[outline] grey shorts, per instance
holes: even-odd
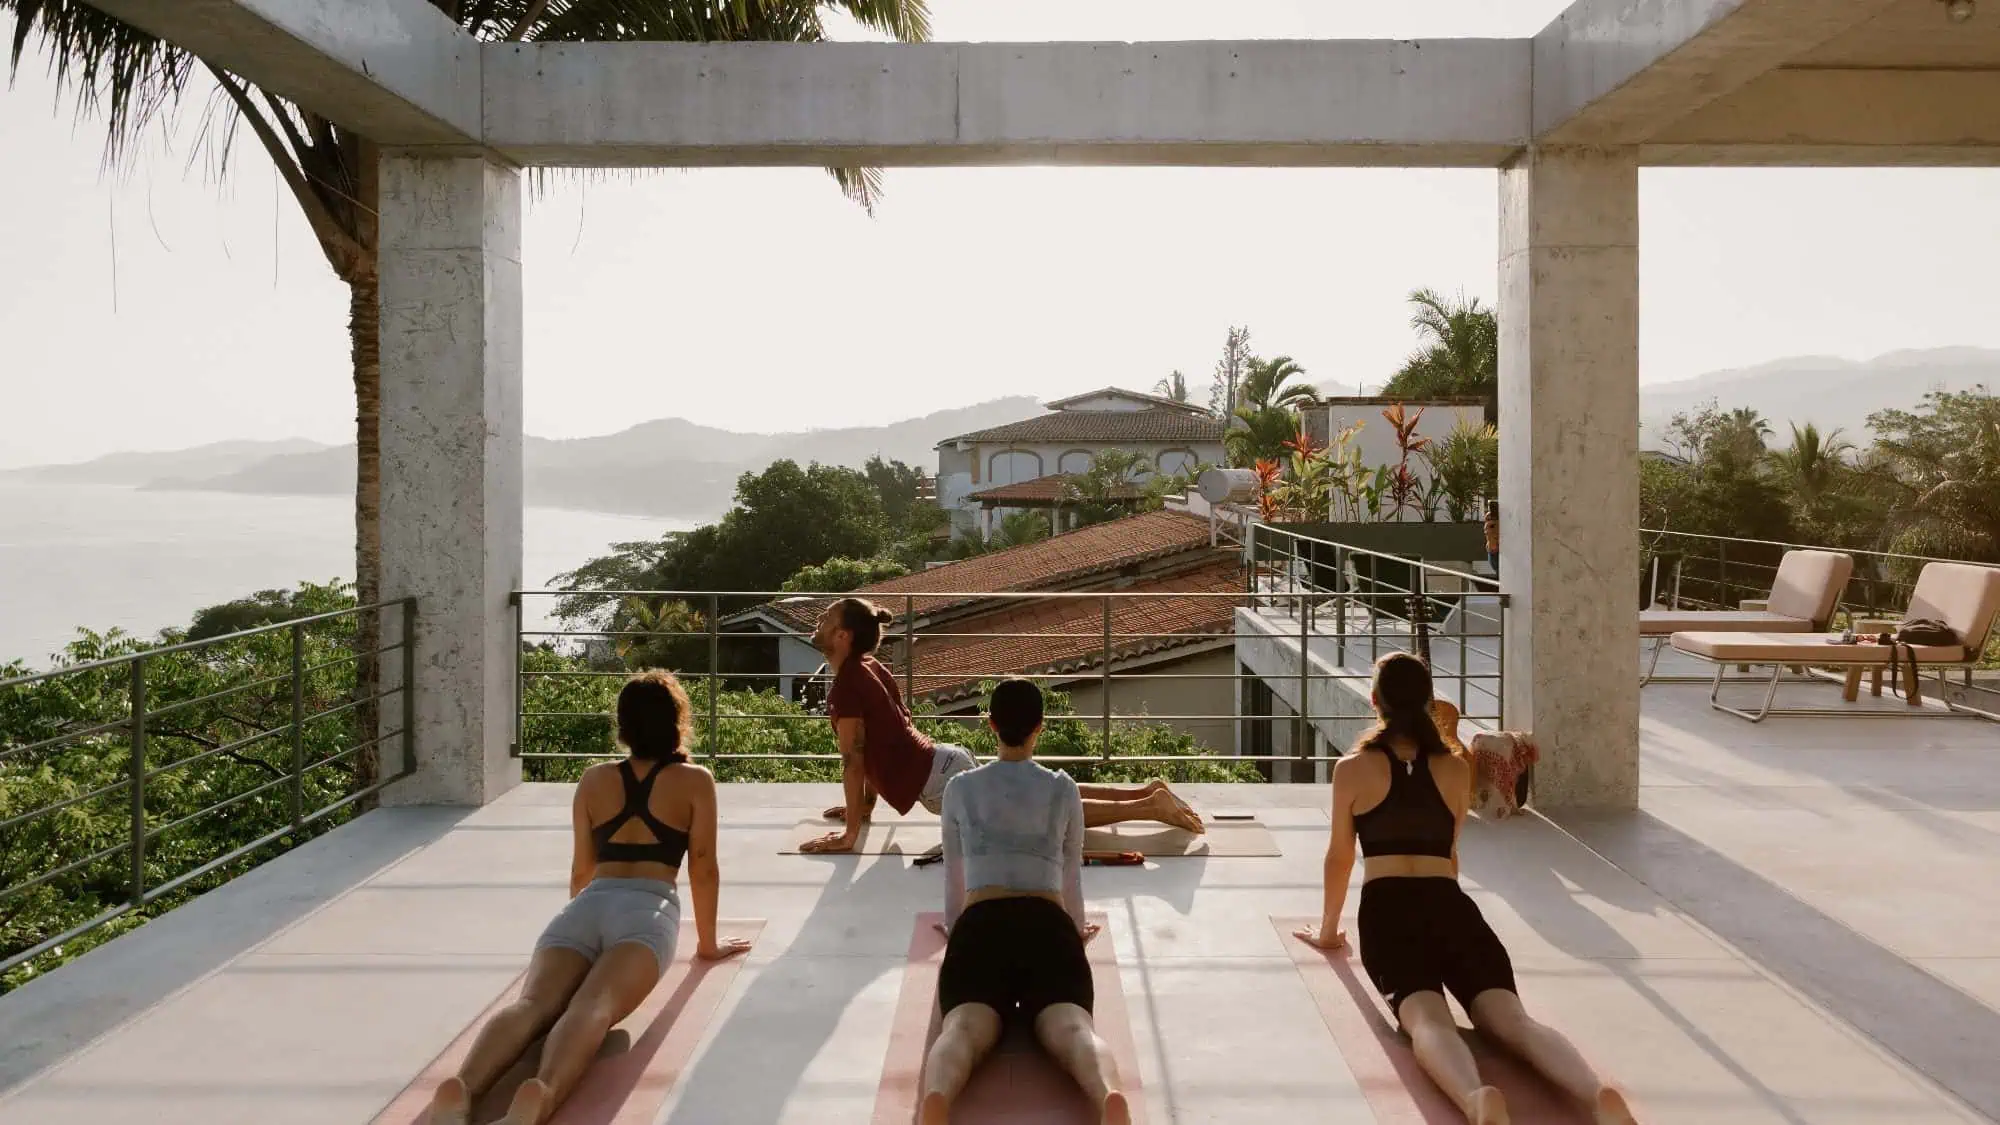
[[[919,804],[928,811],[936,814],[941,812],[944,789],[951,778],[976,766],[976,761],[967,749],[953,744],[935,743],[934,747],[931,774],[919,796]]]
[[[634,941],[653,951],[663,973],[672,960],[679,931],[681,912],[676,885],[649,878],[600,878],[593,881],[552,920],[536,942],[535,951],[556,947],[575,951],[593,962],[614,945]]]

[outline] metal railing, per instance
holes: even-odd
[[[0,681],[0,717],[25,738],[0,750],[0,952],[0,977],[115,921],[155,906],[260,850],[330,827],[332,818],[414,771],[414,660],[401,657],[399,682],[365,698],[355,698],[353,640],[365,615],[376,614],[374,635],[400,638],[372,650],[376,659],[413,648],[414,598],[315,615],[198,641],[166,645]],[[393,744],[400,746],[400,765],[357,787],[351,758]],[[60,933],[19,935],[20,919],[35,905],[58,917]],[[374,737],[363,737],[355,719],[381,708]]]
[[[1468,628],[1469,613],[1430,634],[1435,658],[1450,648],[1466,657],[1432,660],[1443,696],[1455,697],[1465,718],[1498,726],[1504,672],[1499,611],[1507,600],[1491,580],[1443,567],[1258,527],[1243,590],[931,591],[866,596],[894,614],[877,655],[891,666],[920,722],[982,726],[983,682],[1019,675],[1085,698],[1074,713],[1049,718],[1096,728],[1093,753],[1054,753],[1046,740],[1038,759],[1052,762],[1251,763],[1335,760],[1345,746],[1311,754],[1247,752],[1245,733],[1256,723],[1356,722],[1355,711],[1258,714],[1246,706],[1244,684],[1281,678],[1247,670],[1234,657],[1238,609],[1285,623],[1285,636],[1298,638],[1295,668],[1283,673],[1284,688],[1309,701],[1314,681],[1348,681],[1365,708],[1372,669],[1358,658],[1413,647],[1407,599],[1414,592],[1443,619],[1477,593],[1492,605],[1491,627]],[[798,723],[826,719],[800,684],[825,686],[810,640],[813,621],[839,595],[760,591],[603,590],[586,592],[582,605],[596,620],[572,619],[573,628],[519,629],[522,658],[516,681],[515,754],[526,762],[613,758],[609,713],[618,685],[635,667],[660,666],[674,670],[690,690],[696,717],[696,758],[722,762],[838,760],[828,735],[813,749],[799,749]],[[1117,734],[1160,725],[1191,734],[1205,745],[1186,754],[1117,753]],[[1303,548],[1311,542],[1337,553],[1342,563],[1374,560],[1370,589],[1323,585],[1327,573]],[[1232,652],[1230,671],[1180,671],[1172,666],[1222,649]],[[678,601],[693,615],[676,628],[634,627],[636,617],[660,621],[661,607]],[[525,621],[532,598],[578,599],[577,591],[532,590],[516,594],[517,621]],[[964,663],[964,648],[984,642],[994,666]],[[1414,589],[1388,574],[1391,562],[1415,569]],[[1008,640],[1022,641],[1017,660],[1000,656]],[[1158,616],[1179,612],[1175,627],[1159,627]],[[1201,688],[1229,684],[1226,700]]]

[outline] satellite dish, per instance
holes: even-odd
[[[1212,468],[1201,472],[1197,482],[1197,489],[1203,499],[1212,505],[1228,503],[1245,503],[1255,498],[1257,486],[1256,474],[1251,470]]]

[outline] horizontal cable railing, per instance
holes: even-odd
[[[332,827],[357,805],[413,771],[415,600],[405,599],[324,613],[211,638],[151,648],[0,680],[0,715],[11,742],[0,743],[0,991],[22,982],[44,960],[64,960],[221,879],[227,868],[266,858]],[[356,670],[363,655],[382,665],[381,686],[365,698],[356,696]],[[380,712],[375,731],[362,731],[357,720],[372,705]],[[383,763],[385,746],[397,749],[394,765]],[[356,651],[365,636],[374,647]]]
[[[976,742],[984,738],[983,685],[1009,675],[1032,679],[1069,695],[1075,711],[1052,715],[1037,757],[1049,762],[1202,765],[1255,771],[1266,762],[1332,761],[1346,747],[1308,729],[1313,724],[1365,721],[1370,667],[1358,660],[1430,641],[1438,691],[1472,721],[1498,726],[1503,670],[1499,630],[1505,598],[1486,578],[1357,549],[1351,561],[1381,560],[1369,584],[1334,588],[1294,539],[1267,541],[1242,589],[1011,591],[926,591],[865,595],[892,613],[878,655],[893,671],[920,725],[947,741]],[[841,593],[635,590],[522,591],[515,600],[520,621],[534,599],[568,599],[572,628],[521,629],[514,752],[532,767],[613,757],[609,714],[619,683],[637,667],[666,667],[681,677],[693,700],[698,758],[741,768],[752,763],[832,763],[839,758],[823,708],[831,677],[810,639],[818,617]],[[1290,644],[1283,670],[1249,668],[1236,653],[1240,610],[1255,619],[1258,638],[1280,637]],[[1262,751],[1259,727],[1291,726],[1294,753]],[[1344,709],[1328,710],[1323,684],[1345,681]],[[1415,567],[1416,579],[1388,574],[1391,562]],[[1465,603],[1477,594],[1493,608],[1482,616]],[[530,768],[530,777],[567,777],[553,768]],[[1411,621],[1412,592],[1425,603]]]

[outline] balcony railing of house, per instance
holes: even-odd
[[[406,599],[334,612],[0,680],[0,711],[19,740],[0,748],[0,977],[115,923],[162,909],[335,825],[346,811],[413,771],[413,661],[380,659],[410,649],[416,602]],[[357,626],[371,614],[378,638],[397,638],[374,650],[386,687],[364,699],[355,697]],[[382,714],[374,737],[363,738],[356,717],[371,705]],[[371,778],[355,770],[356,755],[382,761]]]
[[[1966,562],[1993,567],[1990,562],[1648,529],[1642,531],[1639,604],[1686,609],[1738,609],[1742,602],[1768,598],[1784,552],[1797,549],[1840,551],[1854,559],[1854,570],[1840,598],[1832,625],[1839,629],[1861,620],[1895,621],[1903,618],[1922,567],[1933,562]],[[1954,689],[2000,704],[2000,685],[1964,667]],[[1986,668],[2000,668],[2000,629],[1989,641],[1982,662]]]
[[[1365,702],[1370,668],[1347,661],[1414,646],[1410,606],[1421,605],[1456,627],[1430,626],[1432,650],[1464,648],[1466,661],[1433,659],[1441,694],[1458,700],[1465,718],[1498,726],[1504,664],[1498,630],[1506,597],[1488,580],[1456,570],[1260,529],[1243,590],[948,592],[869,596],[894,614],[878,653],[895,673],[914,712],[945,739],[953,723],[974,731],[983,725],[981,683],[1018,675],[1073,694],[1096,695],[1074,713],[1050,716],[1051,723],[1087,724],[1089,753],[1054,753],[1046,736],[1038,759],[1051,762],[1236,763],[1331,761],[1339,753],[1240,753],[1245,724],[1353,721],[1354,712],[1257,715],[1244,707],[1245,683],[1270,679],[1232,662],[1229,671],[1153,670],[1213,650],[1234,649],[1236,609],[1247,609],[1300,635],[1296,667],[1283,678],[1307,700],[1314,682],[1349,681]],[[569,599],[570,628],[519,629],[515,754],[528,763],[612,758],[609,713],[618,686],[632,668],[656,664],[673,669],[690,690],[696,715],[698,761],[836,761],[823,712],[824,671],[784,671],[768,653],[759,661],[742,654],[746,645],[810,644],[810,622],[839,594],[760,591],[610,590],[588,592],[533,590],[515,597],[521,622],[542,599]],[[1231,731],[1183,754],[1121,753],[1116,735],[1163,727]],[[1026,658],[1022,667],[966,665],[952,649],[964,643],[1011,641],[1063,649],[1059,660]],[[724,618],[775,602],[794,627],[743,633],[723,626]],[[1033,606],[1047,627],[1010,631],[966,628],[981,615]],[[1201,688],[1228,683],[1228,705],[1200,708]],[[1341,564],[1361,565],[1370,586],[1330,581]],[[1475,595],[1484,595],[1490,614],[1451,614]],[[1180,628],[1155,628],[1162,614],[1180,614]],[[1118,706],[1120,696],[1171,702]],[[661,609],[676,603],[691,611],[678,617]],[[786,681],[809,689],[779,692]]]

